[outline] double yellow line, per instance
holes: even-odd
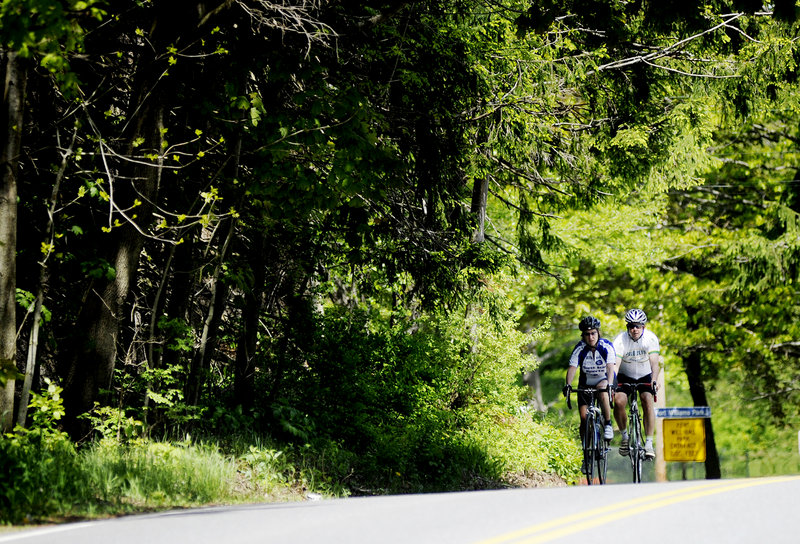
[[[710,483],[673,490],[624,501],[554,519],[547,522],[478,542],[477,544],[535,544],[545,542],[603,525],[645,512],[677,503],[703,497],[745,488],[800,479],[800,475],[781,477],[740,480],[716,480]]]

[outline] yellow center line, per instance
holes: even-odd
[[[514,542],[521,544],[537,544],[586,530],[631,516],[684,501],[749,487],[800,479],[800,475],[786,477],[768,478],[749,480],[716,480],[710,483],[640,497],[565,516],[490,539],[481,541],[476,544],[496,544]]]

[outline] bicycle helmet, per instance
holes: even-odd
[[[578,326],[581,331],[585,332],[591,329],[597,329],[599,330],[601,326],[601,322],[596,318],[592,316],[587,316],[580,321]]]
[[[625,315],[625,319],[626,323],[635,323],[643,325],[647,323],[647,317],[644,311],[637,308],[628,310]]]

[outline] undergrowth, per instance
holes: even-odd
[[[531,471],[570,473],[570,463],[546,454],[566,439],[555,431],[549,435],[525,414],[498,418],[496,414],[476,424],[474,433],[463,433],[460,437],[424,437],[428,452],[412,465],[406,464],[401,472],[393,462],[378,455],[360,456],[332,441],[301,445],[281,444],[251,433],[242,433],[219,442],[211,438],[162,441],[142,438],[119,439],[112,433],[78,448],[56,425],[60,408],[60,388],[53,386],[45,394],[34,396],[39,414],[30,429],[19,428],[0,439],[0,524],[44,523],[204,505],[303,500],[313,493],[325,497],[346,497],[353,494],[375,494],[505,487],[512,480],[519,484],[520,478],[507,476]],[[424,479],[430,477],[431,485],[425,486]]]

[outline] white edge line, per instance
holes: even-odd
[[[17,532],[5,535],[6,536],[0,536],[0,543],[6,542],[10,542],[56,533],[65,532],[85,527],[97,523],[93,521],[88,521],[84,522],[78,522],[61,525],[56,527],[42,528],[21,529]]]

